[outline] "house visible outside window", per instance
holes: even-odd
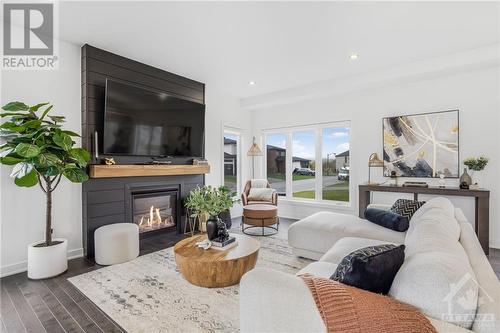
[[[224,181],[224,186],[228,187],[232,191],[239,193],[240,191],[240,178],[239,174],[240,152],[240,134],[232,131],[224,131],[224,137],[223,135],[224,145],[223,149],[224,153],[223,167]]]
[[[322,129],[322,179],[321,187],[322,191],[322,200],[328,200],[349,202],[349,177],[349,158],[350,154],[349,145],[349,140],[350,136],[348,127],[334,127]]]
[[[350,160],[350,131],[349,122],[332,123],[313,125],[264,131],[265,135],[266,149],[265,168],[266,176],[272,187],[276,189],[280,195],[285,196],[289,199],[299,200],[346,203],[350,203],[350,170],[349,166]]]
[[[316,196],[315,191],[316,178],[315,167],[316,157],[315,150],[316,134],[314,130],[307,130],[309,131],[292,132],[292,189],[293,197],[311,199],[315,199]]]
[[[269,134],[266,138],[266,164],[267,178],[272,188],[273,188],[277,191],[279,195],[286,195],[286,148],[287,136],[284,134]]]

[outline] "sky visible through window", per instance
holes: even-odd
[[[338,154],[343,152],[349,150],[349,128],[337,127],[335,128],[326,128],[322,129],[322,133],[323,157],[326,158],[326,153],[330,154],[333,153]],[[294,132],[293,137],[294,141],[292,145],[294,149],[293,154],[294,156],[308,159],[315,159],[314,153],[315,149],[314,135],[311,135],[311,131],[302,131],[300,132]],[[283,134],[271,134],[267,136],[267,144],[282,148],[286,148],[286,143]]]

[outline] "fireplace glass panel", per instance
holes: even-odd
[[[176,206],[177,192],[154,192],[156,193],[138,194],[133,194],[133,221],[138,224],[140,233],[173,227],[176,225]]]

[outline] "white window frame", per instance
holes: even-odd
[[[263,172],[263,177],[267,180],[267,136],[279,134],[286,136],[286,173],[285,178],[286,188],[286,192],[285,196],[280,196],[280,200],[299,202],[315,205],[334,206],[346,207],[351,208],[353,200],[353,182],[349,181],[349,201],[345,202],[332,200],[322,200],[323,174],[322,170],[323,138],[323,129],[330,128],[349,128],[349,164],[351,161],[352,150],[351,139],[351,122],[347,120],[345,121],[340,121],[305,125],[266,129],[262,129],[264,155],[262,168]],[[293,196],[293,181],[291,175],[292,171],[293,145],[293,132],[303,132],[305,131],[314,131],[315,135],[315,199],[297,198]],[[352,172],[353,168],[350,168],[350,179],[352,179]]]
[[[242,155],[241,152],[241,148],[243,131],[244,130],[228,126],[223,126],[222,131],[222,150],[221,148],[222,162],[221,180],[222,185],[225,185],[224,176],[225,169],[224,146],[224,138],[226,134],[233,135],[237,137],[236,150],[236,169],[237,173],[236,178],[236,197],[240,194],[242,189],[241,184],[242,180],[241,159]]]

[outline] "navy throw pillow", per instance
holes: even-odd
[[[331,277],[331,279],[351,286],[381,294],[387,294],[397,273],[404,261],[404,253],[405,245],[384,244],[384,245],[366,247],[353,252],[344,257]]]
[[[402,215],[393,212],[380,209],[372,208],[367,208],[365,211],[365,218],[371,222],[389,229],[397,231],[402,232],[406,231],[409,227],[409,219]]]

